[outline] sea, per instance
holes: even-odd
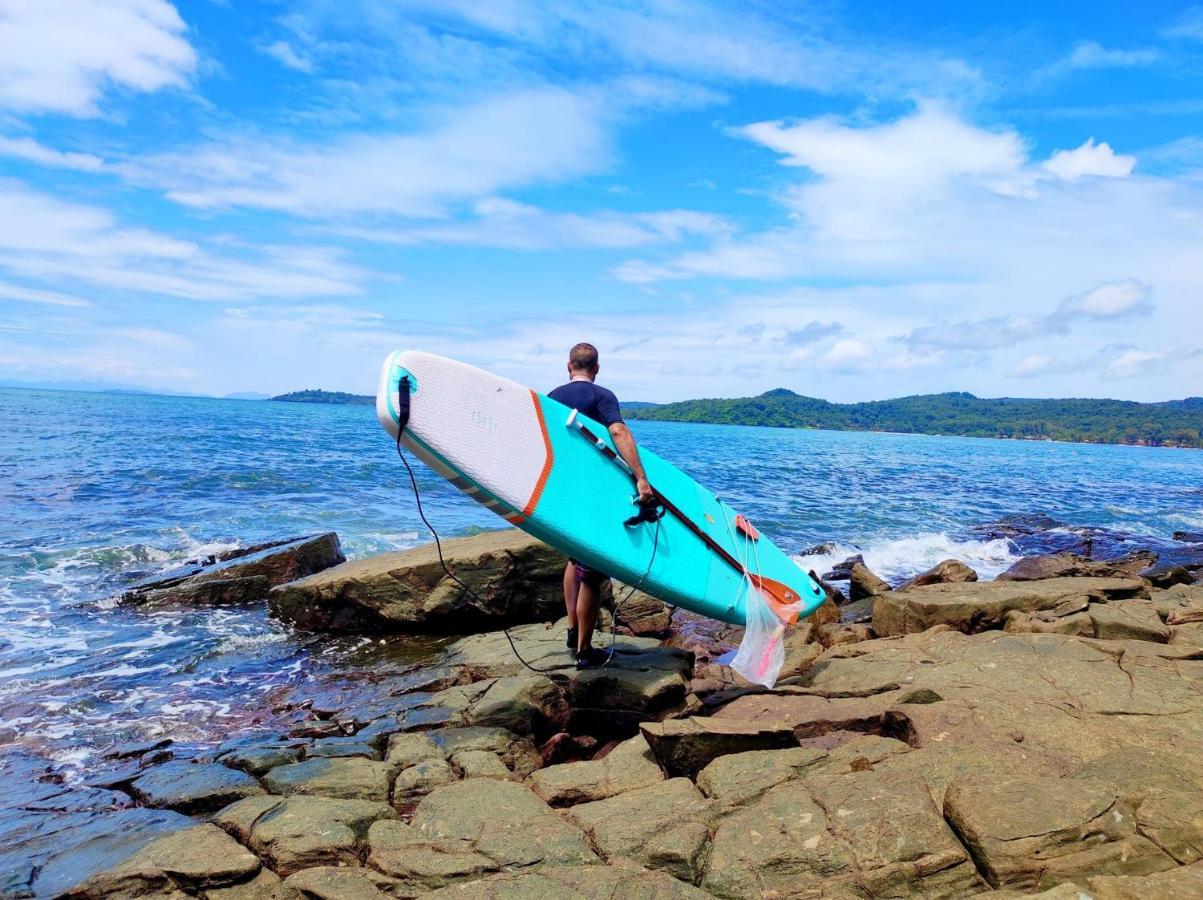
[[[171,739],[181,746],[206,747],[246,728],[269,725],[282,697],[294,698],[349,669],[420,664],[433,658],[440,641],[374,634],[334,637],[297,634],[268,617],[264,605],[214,609],[122,607],[115,599],[128,585],[199,556],[273,539],[335,530],[349,558],[412,547],[432,539],[420,523],[406,475],[371,406],[335,406],[129,394],[0,389],[0,755],[19,754],[71,779],[117,742]],[[896,582],[951,556],[962,560],[991,578],[1024,554],[1059,546],[1085,529],[1119,548],[1136,538],[1165,542],[1177,530],[1203,530],[1203,451],[634,421],[636,439],[706,484],[808,568],[821,572],[855,552],[879,575]],[[428,515],[442,535],[461,535],[506,525],[419,464],[417,470]],[[1047,517],[1036,537],[1007,525]]]

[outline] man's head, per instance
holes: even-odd
[[[570,352],[567,368],[570,377],[586,376],[591,380],[595,379],[599,371],[598,354],[597,348],[588,343],[581,342],[573,346]]]

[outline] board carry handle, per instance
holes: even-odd
[[[658,502],[711,550],[761,591],[762,595],[776,616],[786,625],[792,624],[798,620],[798,603],[801,598],[785,584],[750,572],[728,551],[695,523],[678,507],[653,486],[652,491]],[[605,456],[634,478],[634,475],[629,466],[613,448],[589,429],[580,419],[578,411],[573,409],[566,422],[566,426],[574,428],[588,440]]]

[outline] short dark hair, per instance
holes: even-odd
[[[598,366],[598,352],[596,347],[589,343],[581,342],[571,347],[569,358],[569,364],[572,369],[578,371],[588,371]]]

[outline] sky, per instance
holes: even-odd
[[[748,3],[507,0],[221,0],[0,0],[0,381],[118,384],[217,395],[315,388],[372,393],[380,361],[397,347],[441,352],[545,390],[560,382],[568,347],[585,339],[601,350],[601,381],[632,401],[751,395],[776,387],[843,402],[954,390],[989,396],[1111,397],[1151,401],[1203,394],[1203,6],[1171,3]]]

